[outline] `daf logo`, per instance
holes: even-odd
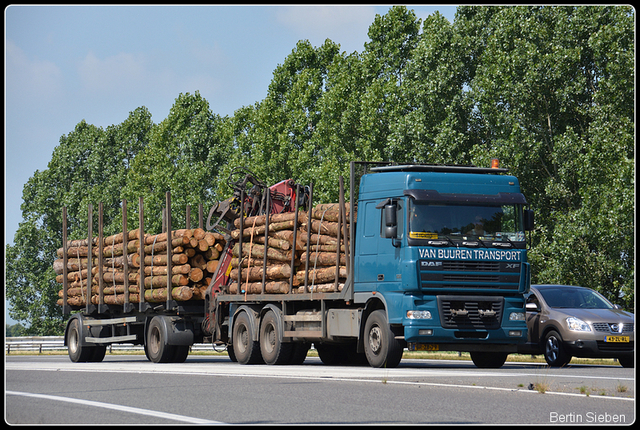
[[[622,333],[623,329],[623,324],[614,323],[609,325],[612,333]]]
[[[442,266],[442,262],[440,261],[422,261],[421,264],[424,267],[438,267]]]

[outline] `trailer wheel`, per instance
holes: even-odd
[[[290,359],[288,364],[295,365],[301,365],[305,360],[308,352],[310,348],[311,344],[306,342],[294,342],[293,345]]]
[[[166,363],[171,361],[175,354],[175,350],[173,346],[166,344],[167,338],[167,334],[165,331],[164,326],[156,316],[151,321],[148,328],[145,350],[149,359],[153,362],[158,363]]]
[[[338,365],[343,363],[343,355],[339,345],[335,344],[325,343],[314,343],[314,346],[317,352],[319,357],[323,364],[332,366],[334,365]]]
[[[255,364],[262,361],[259,342],[253,340],[253,333],[251,323],[248,316],[245,312],[241,312],[235,317],[235,321],[233,325],[233,348],[236,359],[241,364]]]
[[[178,346],[174,346],[174,355],[170,361],[173,363],[181,363],[185,362],[187,358],[190,351],[190,347],[187,345],[180,345]]]
[[[106,352],[106,345],[98,345],[94,347],[92,347],[93,351],[93,352],[91,356],[88,360],[88,361],[93,362],[102,362],[105,356]]]
[[[478,368],[498,368],[502,367],[506,360],[509,353],[476,351],[471,351],[470,355],[473,362]]]
[[[394,335],[389,326],[384,310],[379,309],[372,312],[366,320],[365,329],[364,348],[367,360],[371,367],[379,368],[381,367],[392,368],[397,366],[401,361],[404,348],[401,343],[396,340]]]
[[[259,335],[260,351],[265,363],[270,365],[287,363],[291,357],[293,343],[285,343],[281,341],[281,335],[277,317],[273,311],[269,310],[263,317],[261,322]]]
[[[81,344],[81,333],[82,333],[79,319],[76,318],[70,321],[66,337],[69,358],[73,362],[87,362],[92,356],[94,351],[91,347],[83,346]]]

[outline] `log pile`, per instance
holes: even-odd
[[[91,249],[91,285],[88,285],[89,246],[88,239],[68,241],[67,248],[67,303],[72,306],[85,306],[88,296],[92,304],[99,304],[100,275],[102,279],[103,300],[105,304],[116,304],[120,305],[125,303],[125,280],[128,280],[129,303],[140,303],[140,295],[144,293],[144,301],[152,303],[167,301],[167,276],[171,276],[172,298],[177,301],[203,300],[206,290],[217,267],[225,242],[224,237],[217,233],[206,232],[201,228],[176,230],[172,231],[170,241],[167,234],[146,235],[141,241],[138,230],[129,231],[125,241],[122,233],[104,238],[102,245],[98,245],[98,238],[93,239]],[[57,276],[56,281],[63,284],[64,262],[63,258],[64,248],[59,248],[53,266]],[[141,244],[144,250],[144,286],[141,285]],[[171,274],[168,274],[168,246],[172,246],[172,260]],[[99,267],[99,247],[102,248],[103,261],[102,268]],[[63,288],[58,293],[60,298],[57,303],[63,305]],[[125,274],[125,263],[128,270]]]
[[[336,203],[316,205],[311,212],[311,220],[308,213],[300,211],[298,215],[298,224],[295,226],[295,213],[274,214],[269,217],[268,236],[265,237],[266,219],[264,215],[250,217],[243,219],[242,260],[238,258],[240,254],[240,244],[236,243],[233,249],[233,258],[231,262],[229,293],[234,294],[238,293],[238,276],[241,283],[241,294],[261,294],[263,275],[265,280],[264,293],[283,294],[291,292],[295,294],[305,292],[305,276],[308,292],[332,292],[341,291],[347,278],[347,260],[344,235],[348,234],[348,226],[350,213],[348,202],[346,206],[346,230],[339,221],[340,216],[339,205]],[[240,220],[236,219],[230,236],[237,241],[240,237]],[[267,266],[265,271],[264,264],[265,251],[267,256]],[[296,231],[294,244],[294,229]]]

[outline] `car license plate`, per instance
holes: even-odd
[[[629,336],[605,336],[605,342],[620,343],[628,343],[629,341]]]
[[[425,344],[419,343],[414,345],[414,349],[412,350],[419,351],[439,351],[439,345],[437,344]]]

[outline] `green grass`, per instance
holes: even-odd
[[[449,352],[405,351],[403,355],[403,359],[420,359],[443,360],[471,360],[469,353],[463,352],[462,353],[447,351]],[[539,363],[544,364],[546,360],[541,356],[535,356],[519,354],[510,354],[507,359],[507,362],[520,362]],[[586,359],[574,357],[569,364],[613,365],[618,365],[617,361],[610,359]],[[10,355],[66,355],[68,351],[60,349],[61,350],[47,350],[40,354],[36,351],[13,351],[9,354],[5,352],[5,356]],[[188,355],[193,356],[227,356],[227,351],[193,351]],[[119,351],[107,352],[107,355],[144,355],[144,351]],[[317,352],[312,348],[308,353],[308,357],[318,357]]]

